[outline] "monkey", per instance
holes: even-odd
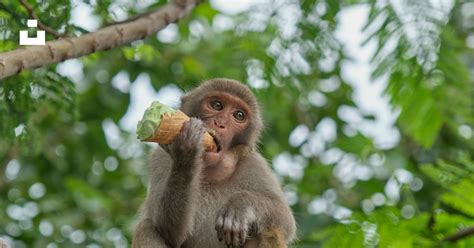
[[[267,162],[257,150],[258,140],[263,127],[259,104],[250,89],[242,83],[233,79],[218,78],[205,81],[197,87],[182,96],[180,110],[192,118],[185,123],[172,144],[158,146],[151,157],[148,193],[140,212],[140,216],[134,232],[132,243],[133,248],[151,247],[168,248],[197,248],[244,247],[283,248],[295,238],[296,226],[294,217],[281,188]],[[213,151],[203,151],[202,138],[205,131],[209,131],[217,146]]]

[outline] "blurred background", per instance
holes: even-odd
[[[293,247],[474,247],[474,196],[474,1],[432,0],[333,1],[329,0],[211,0],[196,7],[190,16],[145,39],[119,48],[27,72],[0,81],[0,236],[14,247],[129,247],[136,214],[145,197],[148,177],[147,162],[154,145],[140,143],[135,136],[136,124],[152,101],[159,100],[174,107],[179,106],[179,96],[205,79],[224,77],[246,82],[261,101],[266,128],[259,149],[271,163],[297,219],[299,239]],[[61,34],[76,36],[95,30],[108,23],[122,20],[167,3],[155,0],[70,0],[28,0],[29,4],[43,23]],[[0,5],[0,52],[18,48],[19,30],[26,29],[26,21],[30,16],[24,4],[16,0],[1,0]],[[56,39],[48,33],[47,40]],[[466,231],[466,236],[456,237]]]

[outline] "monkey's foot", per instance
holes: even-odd
[[[251,223],[256,219],[253,211],[249,208],[240,209],[229,206],[225,206],[218,212],[215,228],[217,232],[217,237],[221,242],[223,241],[228,246],[234,248],[243,247],[248,235]]]

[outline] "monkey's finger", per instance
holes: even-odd
[[[189,138],[192,138],[199,142],[202,142],[202,137],[204,133],[205,130],[204,129],[203,124],[201,120],[193,117],[193,118],[190,119],[189,124],[188,134]]]
[[[246,239],[246,233],[245,228],[241,228],[238,235],[239,237],[239,246],[241,247],[243,246]]]
[[[217,237],[219,241],[222,241],[223,235],[223,218],[221,215],[218,219],[218,221],[215,227],[215,229],[217,232]]]
[[[234,218],[233,224],[232,227],[232,243],[233,247],[238,247],[240,242],[239,234],[240,232],[241,227],[240,223],[237,218]]]
[[[168,154],[172,155],[172,148],[171,146],[173,145],[169,144],[160,144],[161,148],[167,152]]]
[[[230,244],[231,242],[232,246],[235,246],[235,239],[239,237],[237,237],[238,231],[238,222],[237,218],[234,217],[236,216],[233,216],[232,221],[232,225],[230,229]]]
[[[202,120],[194,117],[191,117],[190,120],[190,124],[192,128],[196,130],[196,132],[198,132],[202,134],[206,131],[205,130]]]
[[[221,214],[219,214],[216,220],[215,229],[217,231],[221,230],[223,225],[223,215]]]
[[[232,245],[232,228],[234,216],[234,211],[228,211],[225,218],[224,225],[224,235],[225,243],[228,245]]]
[[[200,120],[196,118],[191,118],[186,124],[182,130],[181,133],[182,134],[181,138],[183,142],[186,146],[185,152],[187,152],[191,151],[199,153],[204,150],[203,146],[203,142],[204,128],[201,120]]]
[[[185,121],[187,122],[184,122],[181,128],[180,132],[177,136],[176,139],[185,139],[187,138],[190,127],[190,121]]]
[[[220,232],[219,230],[218,237],[218,239],[221,243],[223,241],[224,237],[224,231],[223,228]]]
[[[216,222],[216,226],[215,229],[216,229],[219,241],[221,241],[223,240],[225,224],[225,217],[227,213],[223,211],[220,211],[219,215],[218,213],[218,218]]]
[[[185,121],[182,126],[179,133],[178,134],[175,139],[175,141],[180,140],[184,141],[188,141],[192,135],[193,130],[193,125],[192,120],[187,120],[189,121]]]
[[[232,245],[232,227],[234,223],[235,213],[232,209],[227,209],[224,222],[224,239],[226,244],[228,245]]]

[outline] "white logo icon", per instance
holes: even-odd
[[[45,45],[45,31],[38,30],[37,33],[37,37],[31,37],[33,38],[28,37],[28,31],[24,30],[23,30],[21,31],[20,32],[20,45]],[[32,28],[36,28],[37,26],[37,20],[33,19],[28,19],[27,24],[28,27]]]

